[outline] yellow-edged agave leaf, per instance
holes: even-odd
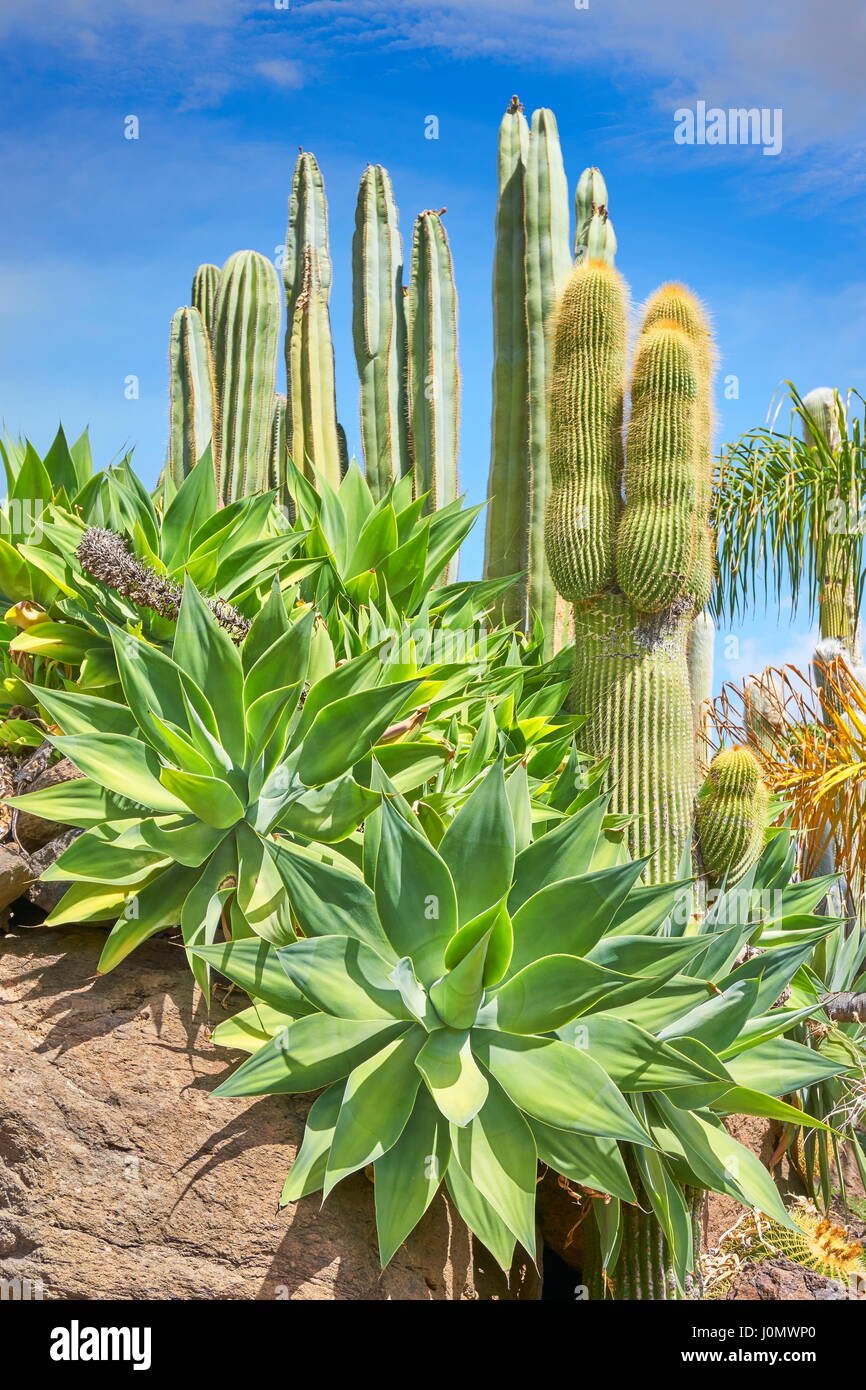
[[[83,832],[42,875],[43,882],[80,880],[118,886],[139,884],[161,868],[169,865],[169,858],[151,850],[128,850],[116,846],[117,827],[105,826]]]
[[[342,776],[358,761],[369,754],[384,732],[403,710],[419,681],[405,681],[369,690],[361,690],[325,706],[316,716],[303,738],[298,761],[298,775],[307,787],[333,781]]]
[[[329,1155],[323,1190],[325,1199],[340,1180],[385,1154],[401,1135],[412,1112],[421,1078],[414,1062],[426,1036],[420,1025],[412,1024],[402,1034],[354,1069],[348,1080]]]
[[[324,1182],[328,1157],[345,1091],[346,1082],[341,1080],[331,1085],[316,1100],[308,1113],[303,1141],[285,1181],[280,1198],[280,1206],[297,1201],[307,1195],[321,1190]]]
[[[436,1107],[446,1119],[459,1127],[469,1123],[485,1103],[489,1091],[488,1083],[472,1054],[469,1029],[459,1030],[445,1026],[432,1032],[420,1050],[416,1062]]]
[[[378,1020],[366,1021],[335,1019],[329,1015],[314,1013],[299,1020],[261,1049],[213,1092],[214,1096],[224,1096],[296,1093],[319,1089],[345,1077],[363,1062],[406,1031],[409,1025]]]
[[[108,821],[135,820],[150,814],[147,807],[112,793],[92,780],[81,777],[36,791],[5,799],[6,804],[49,821],[57,821],[83,829],[104,825]]]
[[[452,1126],[451,1139],[455,1155],[462,1170],[529,1254],[535,1258],[535,1196],[537,1177],[537,1152],[531,1131],[524,1117],[495,1080],[491,1080],[487,1097],[480,1111],[465,1127]]]
[[[300,940],[289,946],[277,950],[278,959],[287,976],[314,1006],[326,1013],[343,1018],[411,1020],[411,1016],[390,977],[391,966],[368,945],[356,939],[342,936],[319,936]]]
[[[187,809],[208,825],[224,831],[244,819],[245,808],[230,785],[220,778],[182,771],[171,767],[163,767],[160,771],[160,779],[163,785],[178,801],[183,809]]]
[[[733,1087],[717,1100],[711,1103],[711,1110],[721,1114],[750,1114],[774,1119],[784,1124],[821,1130],[841,1136],[828,1125],[810,1116],[800,1109],[784,1102],[771,1095],[743,1087]],[[672,1098],[676,1102],[675,1094]]]
[[[626,899],[643,871],[644,860],[597,872],[560,880],[542,889],[523,903],[515,915],[515,947],[509,967],[509,974],[514,974],[527,965],[546,956],[561,955],[584,955],[592,949],[608,929],[618,908]]]
[[[382,803],[381,835],[375,873],[375,901],[382,927],[397,956],[410,955],[421,983],[429,985],[443,973],[446,946],[457,929],[457,907],[454,886],[447,866],[423,835],[406,821],[386,798]]]
[[[157,812],[168,813],[185,813],[185,803],[160,782],[161,765],[155,753],[139,739],[118,734],[102,733],[65,736],[47,736],[50,742],[86,776],[118,795],[130,798]]]
[[[235,941],[187,947],[191,954],[206,962],[244,990],[254,999],[296,1019],[316,1012],[315,1006],[297,989],[281,966],[276,948],[260,938],[253,937]]]
[[[252,1053],[294,1021],[293,1016],[272,1008],[264,1003],[257,1003],[219,1024],[213,1031],[211,1038],[216,1045]]]
[[[450,871],[457,895],[459,921],[462,926],[501,902],[510,890],[515,862],[515,836],[510,806],[506,794],[502,760],[499,759],[471,794],[447,829],[439,847],[439,853]]]
[[[75,882],[71,886],[45,919],[44,925],[53,926],[65,924],[116,919],[125,906],[129,890],[88,882]]]
[[[183,902],[197,875],[195,870],[172,866],[128,900],[124,915],[116,922],[103,948],[97,968],[100,973],[107,973],[113,969],[140,944],[158,931],[166,927],[179,925]]]
[[[595,1134],[640,1144],[652,1142],[633,1114],[623,1096],[604,1070],[586,1053],[557,1039],[512,1035],[480,1028],[473,1030],[473,1053],[495,1077],[514,1103],[529,1116],[556,1127],[581,1133]]]
[[[95,650],[110,651],[110,645],[106,639],[98,637],[88,630],[71,624],[49,621],[44,621],[18,634],[9,644],[9,651],[46,659],[77,664],[90,652]]]
[[[630,1203],[636,1202],[636,1197],[617,1143],[613,1140],[570,1132],[555,1128],[530,1118],[528,1122],[536,1143],[539,1160],[573,1181],[597,1191],[603,1191]]]
[[[417,1094],[413,1110],[398,1140],[375,1164],[375,1209],[381,1265],[385,1268],[399,1247],[411,1233],[429,1206],[439,1188],[447,1166],[450,1150],[447,1122],[422,1087]]]
[[[137,733],[136,721],[126,706],[95,696],[76,691],[66,691],[46,689],[30,684],[28,688],[53,721],[68,735],[92,734],[95,730],[102,734],[117,734],[135,737]]]

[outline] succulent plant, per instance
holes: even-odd
[[[305,1137],[283,1190],[284,1204],[321,1190],[325,1197],[348,1175],[372,1163],[381,1258],[385,1265],[424,1213],[443,1181],[461,1216],[507,1270],[517,1241],[534,1256],[537,1162],[610,1199],[592,1204],[616,1229],[642,1193],[660,1219],[674,1286],[682,1287],[695,1259],[679,1179],[724,1192],[787,1222],[775,1185],[757,1158],[727,1135],[718,1115],[734,1108],[786,1118],[797,1113],[771,1094],[797,1078],[833,1075],[835,1064],[798,1045],[774,1042],[769,1095],[751,1089],[759,1049],[788,1025],[791,1013],[768,1014],[779,987],[832,925],[816,918],[794,949],[767,945],[761,967],[733,965],[743,944],[761,930],[748,912],[733,920],[723,900],[700,935],[668,935],[687,885],[637,889],[641,861],[603,867],[606,797],[591,796],[583,808],[522,845],[499,760],[485,774],[435,847],[406,803],[387,794],[366,821],[363,878],[312,860],[295,860],[284,881],[301,937],[283,947],[248,941],[190,948],[250,993],[253,1006],[217,1029],[215,1040],[253,1054],[215,1093],[224,1096],[323,1091],[310,1110]]]
[[[762,778],[760,765],[752,752],[746,746],[720,750],[712,760],[706,784],[697,801],[697,822],[702,861],[707,874],[714,882],[724,878],[733,885],[757,861],[763,848],[769,805],[769,794]]]
[[[457,352],[457,302],[450,248],[440,212],[426,210],[415,220],[411,258],[411,276],[406,307],[407,327],[407,387],[410,441],[416,494],[425,497],[425,510],[442,509],[456,500],[459,492],[457,464],[459,436],[460,382]],[[456,577],[456,563],[449,565],[448,578]]]
[[[209,451],[212,465],[219,481],[219,427],[215,380],[209,335],[199,311],[194,308],[179,308],[171,322],[169,358],[170,370],[170,435],[167,467],[175,486],[179,487],[201,458]]]
[[[269,482],[273,404],[280,319],[280,295],[278,278],[270,260],[255,251],[240,251],[231,256],[222,269],[214,312],[213,350],[220,420],[219,489],[222,500],[226,503],[265,490]]]

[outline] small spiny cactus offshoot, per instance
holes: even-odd
[[[738,882],[757,861],[763,848],[769,801],[769,793],[762,779],[760,764],[749,748],[742,746],[721,750],[712,761],[707,780],[698,798],[697,815],[701,857],[707,874],[714,881]]]

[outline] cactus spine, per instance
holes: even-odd
[[[517,97],[513,97],[499,127],[498,184],[493,277],[493,350],[491,456],[488,484],[488,512],[485,542],[485,578],[498,579],[527,569],[526,542],[530,483],[528,417],[528,331],[526,313],[526,263],[525,182],[530,130]],[[503,622],[526,625],[526,582],[515,583],[504,596],[501,611]]]
[[[699,773],[706,774],[710,759],[708,733],[708,715],[712,700],[714,663],[715,626],[711,616],[706,610],[696,615],[690,630],[687,645],[687,659],[696,743],[696,754]]]
[[[287,441],[292,460],[312,478],[316,469],[332,484],[338,485],[341,474],[336,406],[334,353],[328,304],[332,271],[328,237],[327,205],[322,176],[313,154],[301,151],[296,162],[289,202],[289,214],[282,274],[287,316],[285,343],[287,390]]]
[[[547,396],[551,373],[552,346],[548,334],[549,317],[571,269],[568,190],[555,118],[552,112],[543,108],[533,113],[526,173],[526,310],[528,333],[530,478],[527,517],[528,608],[540,616],[545,632],[552,635],[556,605],[556,593],[547,564],[544,531],[549,478]]]
[[[747,747],[736,747],[720,751],[711,763],[707,780],[698,799],[697,814],[701,856],[705,872],[715,882],[727,877],[728,883],[735,883],[757,862],[763,847],[769,799],[768,791],[761,778],[761,769],[753,753]]]
[[[257,252],[244,251],[233,254],[223,267],[216,305],[216,327],[214,355],[221,424],[220,457],[220,492],[225,503],[269,486],[273,405],[280,319],[280,294],[278,278],[271,262]]]
[[[457,302],[450,249],[440,213],[426,210],[417,217],[414,228],[407,319],[408,395],[410,433],[416,495],[428,494],[427,510],[441,509],[458,496],[459,373],[457,353]],[[456,572],[456,564],[452,562],[449,578]]]
[[[360,382],[361,424],[366,479],[374,498],[379,499],[392,481],[409,470],[408,428],[405,374],[405,314],[403,290],[403,255],[396,207],[390,177],[382,165],[368,166],[362,177],[357,201],[353,242],[353,339]]]
[[[216,318],[216,302],[221,273],[218,266],[211,264],[202,264],[196,271],[193,279],[191,295],[191,304],[199,312],[212,343],[214,338]]]
[[[171,321],[169,354],[170,362],[170,425],[168,473],[177,488],[210,446],[217,482],[220,478],[216,397],[213,365],[207,333],[198,309],[185,307],[177,310]]]

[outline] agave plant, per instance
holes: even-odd
[[[191,946],[191,953],[246,989],[254,1004],[216,1029],[215,1040],[253,1054],[215,1093],[224,1096],[322,1091],[309,1112],[306,1134],[282,1192],[283,1203],[323,1190],[372,1164],[381,1259],[387,1264],[444,1183],[462,1218],[507,1270],[518,1241],[532,1257],[535,1250],[535,1190],[539,1162],[608,1200],[594,1203],[603,1239],[602,1264],[609,1279],[636,1203],[652,1205],[665,1236],[673,1286],[683,1287],[696,1258],[683,1188],[711,1187],[788,1222],[774,1184],[757,1158],[728,1135],[719,1117],[729,1111],[804,1117],[776,1097],[798,1082],[838,1073],[841,1065],[777,1036],[791,1026],[792,1012],[771,1007],[814,944],[836,924],[807,916],[825,886],[798,885],[762,923],[723,893],[700,934],[686,934],[689,882],[637,887],[645,861],[610,864],[603,830],[608,798],[592,794],[581,809],[539,833],[510,789],[500,760],[487,772],[434,847],[408,806],[388,794],[365,824],[363,873],[299,859],[284,879],[301,938],[280,946],[251,941]],[[779,880],[778,846],[764,858],[761,883]],[[742,947],[763,931],[762,951],[737,966]]]

